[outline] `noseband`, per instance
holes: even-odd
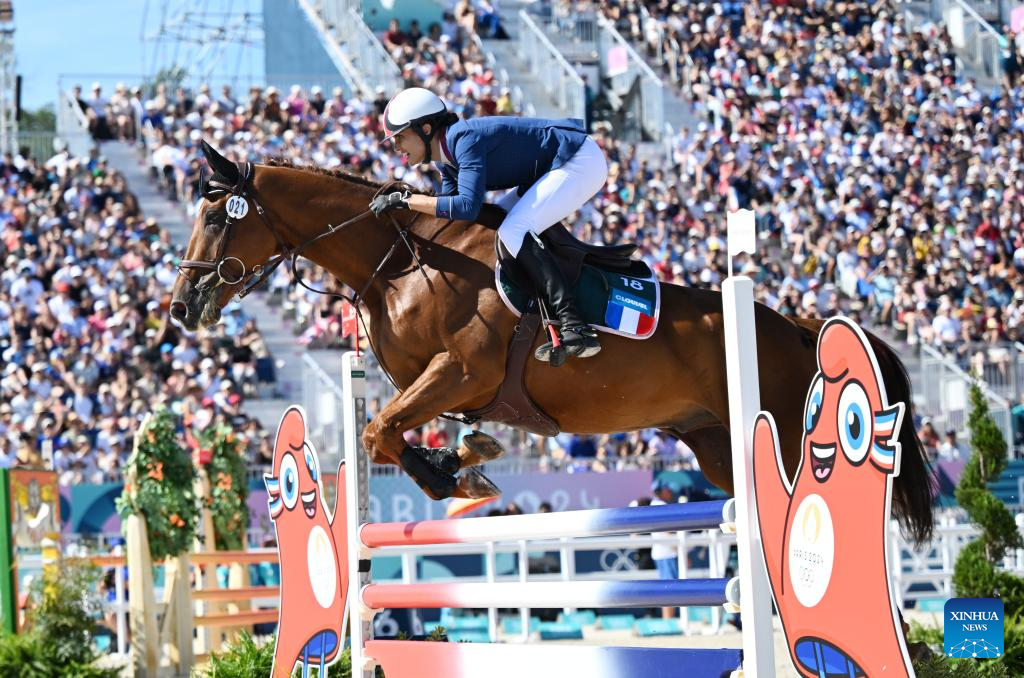
[[[223,194],[230,194],[225,225],[213,260],[181,260],[177,271],[192,283],[197,294],[206,294],[224,284],[233,285],[241,284],[242,288],[238,293],[238,298],[243,298],[264,284],[281,263],[290,259],[293,279],[305,288],[316,293],[340,297],[357,305],[400,242],[404,242],[422,275],[426,275],[408,237],[408,227],[401,226],[389,212],[388,217],[398,232],[398,236],[361,291],[354,297],[326,292],[308,287],[295,272],[295,263],[299,255],[311,245],[372,214],[369,209],[336,226],[327,225],[327,230],[291,248],[272,223],[258,198],[253,181],[255,169],[251,162],[238,163],[238,180],[233,186],[214,179],[209,180],[201,194],[207,199]],[[261,221],[274,237],[280,251],[262,264],[256,264],[247,271],[246,264],[237,257],[224,255],[235,224],[247,214],[250,200]],[[235,261],[242,271],[237,277],[225,277],[225,265],[232,266]],[[190,270],[209,271],[197,281],[188,274]],[[388,182],[376,194],[392,189],[397,182]]]

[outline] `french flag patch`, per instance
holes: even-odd
[[[637,297],[628,294],[615,288],[607,306],[605,321],[608,327],[623,333],[639,336],[647,335],[652,329],[655,321],[653,310],[648,302]]]

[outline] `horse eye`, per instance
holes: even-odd
[[[214,211],[205,212],[204,219],[204,226],[212,230],[224,227],[224,222],[223,213]]]

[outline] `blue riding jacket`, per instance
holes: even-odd
[[[566,164],[580,148],[587,137],[584,121],[579,119],[547,119],[492,116],[459,121],[448,127],[441,139],[442,152],[448,161],[436,163],[442,175],[441,196],[437,198],[436,217],[456,220],[474,220],[479,213],[486,191],[518,187],[521,194],[543,175]]]

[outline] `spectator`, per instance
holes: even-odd
[[[956,431],[952,429],[946,431],[944,439],[938,449],[938,455],[940,459],[952,461],[959,460],[961,456],[961,452],[957,445],[956,438]]]

